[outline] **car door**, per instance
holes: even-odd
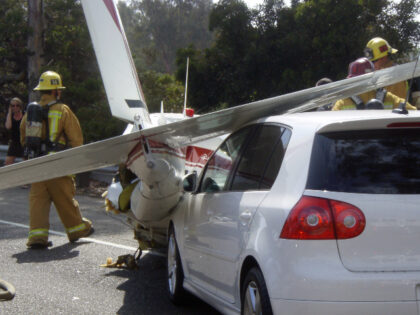
[[[200,192],[196,194],[194,208],[205,220],[205,229],[201,230],[206,237],[207,246],[206,261],[202,266],[200,282],[205,284],[206,288],[220,297],[234,304],[236,286],[235,286],[240,255],[245,245],[250,224],[257,208],[268,192],[277,175],[284,152],[284,147],[281,136],[286,130],[278,125],[255,125],[248,131],[239,148],[236,144],[232,146],[235,141],[228,141],[214,155],[214,163],[211,159],[202,177]],[[228,168],[224,158],[226,151],[238,153]]]
[[[214,207],[219,207],[222,205],[229,207],[229,201],[224,198],[225,189],[232,169],[246,140],[254,127],[246,127],[233,134],[227,139],[223,143],[214,153],[207,163],[204,171],[205,175],[202,179],[199,191],[191,195],[188,201],[188,212],[185,217],[184,230],[184,249],[185,253],[184,258],[186,264],[185,267],[189,277],[193,282],[201,287],[214,293],[216,285],[210,276],[209,272],[211,263],[209,257],[212,257],[212,239],[217,237],[217,232],[212,225],[212,220],[214,220]]]

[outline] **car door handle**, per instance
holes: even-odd
[[[242,225],[244,226],[248,225],[252,217],[252,213],[248,210],[246,210],[240,214],[239,218],[241,222]]]

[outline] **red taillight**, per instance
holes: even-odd
[[[281,238],[296,239],[334,239],[335,237],[331,213],[329,209],[328,201],[326,199],[303,196],[289,214],[280,236]]]
[[[350,204],[339,201],[322,198],[306,196],[302,197],[289,214],[282,231],[280,237],[287,239],[303,239],[307,240],[314,239],[344,239],[356,237],[363,232],[365,225],[365,218],[361,210]]]
[[[337,239],[344,239],[353,238],[359,235],[363,232],[366,222],[365,217],[362,211],[356,207],[350,204],[339,201],[334,200],[330,200],[330,204],[333,212],[334,220],[336,235]]]

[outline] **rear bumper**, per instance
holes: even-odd
[[[249,254],[255,257],[262,271],[275,314],[335,314],[399,314],[420,315],[420,271],[404,272],[353,272],[345,268],[340,258],[335,240],[294,240],[280,239],[276,221],[270,217],[271,213],[261,216],[258,211],[253,223],[261,229],[256,229],[259,233],[252,234],[248,244]]]
[[[271,299],[273,313],[279,315],[303,315],[307,314],[314,315],[323,315],[327,314],[342,315],[367,314],[372,315],[393,315],[397,314],[402,315],[419,315],[418,306],[416,301],[400,302],[349,302],[345,301],[341,302],[313,301],[286,300],[276,299]]]
[[[270,296],[273,300],[286,301],[321,301],[327,303],[342,303],[342,301],[364,304],[370,302],[381,302],[385,303],[401,302],[406,303],[411,302],[416,306],[416,301],[420,300],[420,272],[351,272],[343,266],[338,255],[335,242],[326,241],[320,242],[290,241],[282,241],[279,250],[271,252],[273,259],[265,260],[259,260]]]

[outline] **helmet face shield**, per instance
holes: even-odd
[[[371,48],[367,47],[364,50],[364,56],[370,60],[372,60],[374,58],[373,51]]]

